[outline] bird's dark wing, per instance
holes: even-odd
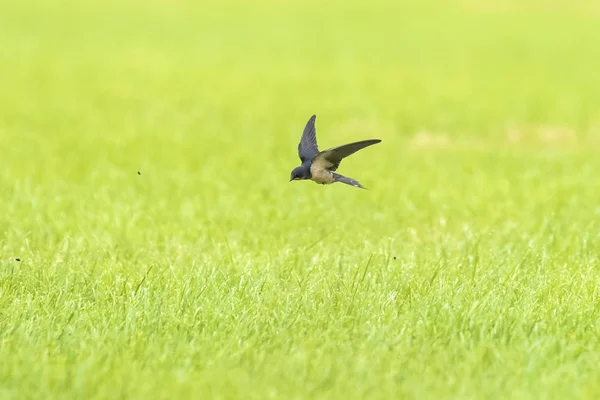
[[[298,146],[298,153],[300,158],[303,163],[312,160],[319,152],[316,137],[316,130],[315,125],[316,115],[313,115],[309,120],[306,125],[303,132],[300,142]]]
[[[313,158],[312,163],[313,166],[322,168],[331,171],[336,171],[342,159],[364,148],[382,142],[378,139],[371,139],[352,143],[336,147],[320,152]]]

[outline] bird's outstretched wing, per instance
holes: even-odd
[[[332,148],[319,153],[312,159],[312,165],[317,166],[330,171],[336,171],[343,158],[347,157],[364,148],[382,142],[378,139],[371,139],[352,143]]]
[[[319,152],[316,137],[316,130],[315,125],[316,115],[313,115],[307,123],[305,127],[302,135],[301,140],[298,146],[298,153],[302,163],[312,160]]]

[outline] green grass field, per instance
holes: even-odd
[[[595,1],[329,1],[139,1],[12,1],[0,2],[0,399],[369,399],[600,398],[600,8]],[[315,112],[321,148],[376,137],[384,141],[345,160],[338,171],[362,182],[368,192],[340,184],[325,187],[311,182],[288,182],[291,169],[299,164],[296,147],[306,120]]]

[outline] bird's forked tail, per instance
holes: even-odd
[[[366,189],[366,188],[362,186],[359,182],[353,179],[336,173],[332,173],[335,182],[340,182],[356,187],[364,189]]]

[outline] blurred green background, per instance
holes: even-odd
[[[5,1],[0,2],[0,382],[1,398],[186,398],[427,398],[593,398],[600,394],[598,327],[598,228],[600,185],[600,7],[596,1],[272,1]],[[339,184],[325,187],[309,182],[288,182],[290,170],[299,164],[296,149],[305,122],[315,112],[320,148],[376,137],[384,141],[345,160],[338,171],[363,183],[369,192]]]

